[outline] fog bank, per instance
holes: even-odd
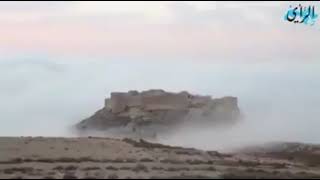
[[[320,65],[314,62],[309,64],[300,62],[292,63],[273,60],[268,63],[231,63],[191,60],[141,60],[123,59],[91,60],[79,59],[75,60],[67,59],[52,59],[40,57],[34,58],[14,58],[6,57],[0,59],[0,119],[1,123],[0,130],[0,136],[74,136],[68,127],[91,115],[103,106],[104,100],[112,91],[119,91],[155,89],[163,89],[167,91],[177,91],[186,90],[191,93],[218,97],[230,95],[238,97],[240,109],[245,116],[244,121],[228,130],[213,131],[209,129],[194,129],[186,127],[171,139],[163,142],[207,149],[220,149],[234,147],[245,144],[272,141],[295,141],[320,143],[320,135],[317,130],[320,125],[319,117],[320,91],[320,74],[318,70]]]

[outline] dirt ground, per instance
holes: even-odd
[[[320,152],[317,146],[298,146],[285,146],[286,149],[250,151],[241,152],[230,154],[225,154],[214,151],[204,151],[195,149],[169,146],[151,143],[142,140],[136,141],[129,139],[123,139],[97,138],[92,137],[82,138],[72,138],[14,137],[0,137],[0,178],[18,179],[22,178],[27,179],[31,178],[40,179],[74,179],[91,178],[93,179],[110,178],[114,179],[119,178],[155,178],[230,178],[320,178]]]

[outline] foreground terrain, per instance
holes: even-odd
[[[173,178],[320,178],[320,147],[315,145],[306,145],[294,143],[281,143],[266,147],[254,147],[231,154],[224,154],[213,151],[204,151],[188,148],[174,147],[151,143],[142,140],[138,141],[134,141],[130,139],[125,139],[121,140],[117,139],[99,138],[60,138],[24,137],[16,138],[4,137],[0,139],[0,178],[44,178],[48,179],[63,178]]]

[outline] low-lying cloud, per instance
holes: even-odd
[[[320,89],[319,79],[320,75],[318,71],[319,64],[285,63],[278,63],[234,64],[223,63],[219,64],[204,62],[171,60],[156,61],[123,59],[107,60],[80,60],[74,61],[70,60],[41,58],[29,59],[18,58],[0,60],[0,110],[0,136],[76,136],[69,131],[69,127],[92,114],[103,106],[104,100],[112,91],[127,91],[133,89],[141,90],[162,88],[168,91],[177,91],[186,90],[192,93],[202,94],[217,97],[228,95],[238,96],[239,100],[239,105],[246,118],[237,125],[227,130],[195,129],[188,127],[181,129],[180,133],[168,140],[163,141],[167,143],[191,146],[206,149],[217,149],[234,148],[244,144],[258,143],[270,141],[296,141],[320,143],[320,137],[318,131],[320,114],[319,110],[320,98],[318,94]]]

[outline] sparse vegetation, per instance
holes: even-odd
[[[143,158],[139,160],[141,161],[139,162],[153,162],[155,160],[148,158]]]
[[[119,169],[113,166],[109,166],[105,168],[107,169],[105,170],[112,170],[117,171]]]
[[[152,167],[152,170],[161,171],[165,169],[162,167]]]
[[[5,174],[13,174],[15,172],[11,169],[4,169],[3,172]]]
[[[21,158],[16,158],[6,161],[1,161],[0,164],[18,164],[23,163],[23,159]]]
[[[135,147],[145,148],[149,149],[158,148],[165,149],[163,148],[172,149],[187,149],[185,148],[173,146],[170,146],[161,144],[148,142],[142,139],[141,138],[139,142],[128,138],[124,138],[122,141],[132,145]],[[191,150],[195,150],[193,149],[191,148]]]
[[[62,166],[57,166],[53,168],[53,170],[57,170],[60,171],[64,170],[64,167]]]
[[[193,150],[188,151],[180,150],[179,151],[175,151],[176,154],[181,155],[186,155],[190,156],[197,155],[201,155],[201,152],[197,151],[191,151]]]
[[[242,166],[249,167],[255,167],[261,165],[261,163],[257,161],[250,161],[238,160],[238,164]]]
[[[6,174],[13,174],[17,172],[23,173],[24,174],[31,173],[34,169],[31,167],[14,167],[12,168],[5,169],[2,171]]]
[[[136,163],[138,161],[134,159],[126,159],[125,161],[128,163]]]
[[[48,179],[63,178],[73,179],[85,177],[91,179],[109,178],[116,179],[121,177],[134,178],[140,177],[143,178],[185,178],[189,179],[194,178],[235,178],[239,179],[246,178],[304,178],[320,178],[318,170],[320,166],[317,162],[318,155],[313,151],[307,153],[314,153],[308,155],[303,151],[299,151],[300,155],[293,158],[293,153],[287,153],[283,152],[283,157],[275,156],[271,156],[266,153],[260,154],[256,152],[252,153],[250,151],[232,155],[235,157],[222,159],[218,156],[226,157],[215,151],[208,152],[179,149],[157,149],[133,148],[129,145],[129,149],[124,151],[135,153],[128,156],[121,152],[114,152],[112,148],[111,153],[101,157],[99,153],[91,155],[91,151],[87,155],[71,154],[65,152],[59,157],[46,156],[43,152],[32,151],[12,159],[7,159],[7,157],[12,157],[12,155],[4,156],[2,166],[0,170],[0,178],[7,177],[16,179],[23,178],[27,179],[32,177]],[[52,152],[48,149],[53,146],[63,152],[65,147],[70,146],[55,146],[50,144],[44,148],[40,148]],[[22,140],[19,145],[24,145]],[[125,143],[120,143],[119,148]],[[292,160],[290,162],[287,158]]]
[[[291,161],[292,160],[299,161],[310,167],[316,167],[320,166],[320,155],[311,151],[304,150],[306,151],[287,152],[285,151],[281,152],[277,152],[267,153],[268,156],[273,158],[277,158],[284,159]]]
[[[118,169],[123,170],[131,170],[131,167],[121,167]]]
[[[194,159],[196,160],[186,160],[186,163],[192,165],[205,164],[208,162],[200,160]]]
[[[70,166],[66,166],[65,169],[65,170],[70,171],[76,170],[79,168],[77,166],[71,165]]]
[[[216,168],[212,167],[214,166],[210,166],[208,167],[194,168],[194,170],[208,171],[216,171]]]
[[[63,179],[78,179],[77,176],[76,177],[74,173],[67,172],[69,173],[64,174]]]
[[[184,173],[181,173],[179,176],[165,177],[165,179],[213,179],[212,177],[201,175],[188,175]]]
[[[108,177],[108,179],[119,179],[118,175],[116,174],[110,174]]]
[[[148,170],[147,166],[146,166],[142,164],[138,164],[133,168],[131,169],[135,172],[139,172],[143,171],[144,172],[148,172]]]
[[[23,177],[19,176],[15,176],[11,178],[9,179],[23,179]]]
[[[57,179],[55,177],[51,176],[47,176],[43,177],[43,179]]]
[[[87,176],[83,178],[81,179],[99,179],[97,177],[91,176]]]
[[[166,170],[169,171],[174,171],[172,172],[177,171],[189,171],[190,169],[186,167],[170,167]]]
[[[99,170],[102,168],[98,167],[87,167],[82,169],[82,170],[86,171]]]
[[[78,169],[78,166],[70,165],[68,166],[57,166],[54,168],[53,169],[53,170],[64,171],[62,170],[69,171],[73,171]]]
[[[277,174],[281,172],[275,170],[271,172],[273,173],[272,174],[276,175]]]
[[[213,157],[221,157],[221,154],[219,152],[215,151],[207,151],[208,154]]]
[[[51,171],[47,173],[49,174],[47,175],[50,175],[51,176],[56,174],[56,172]]]
[[[60,162],[64,163],[69,162],[80,163],[81,162],[80,159],[72,158],[63,157],[61,158],[53,160],[56,162]]]
[[[50,159],[42,158],[43,159],[31,160],[30,158],[30,162],[36,161],[34,162],[48,163],[53,163],[56,161],[54,159]]]
[[[245,171],[250,173],[255,172],[255,169],[251,168],[246,169]]]
[[[271,165],[274,169],[283,169],[287,167],[288,166],[284,163],[275,163]]]
[[[161,163],[175,164],[184,164],[184,162],[179,160],[169,159],[163,159],[165,160],[160,160]]]
[[[117,158],[113,160],[110,160],[114,163],[121,163],[126,162],[126,160],[119,158]]]

